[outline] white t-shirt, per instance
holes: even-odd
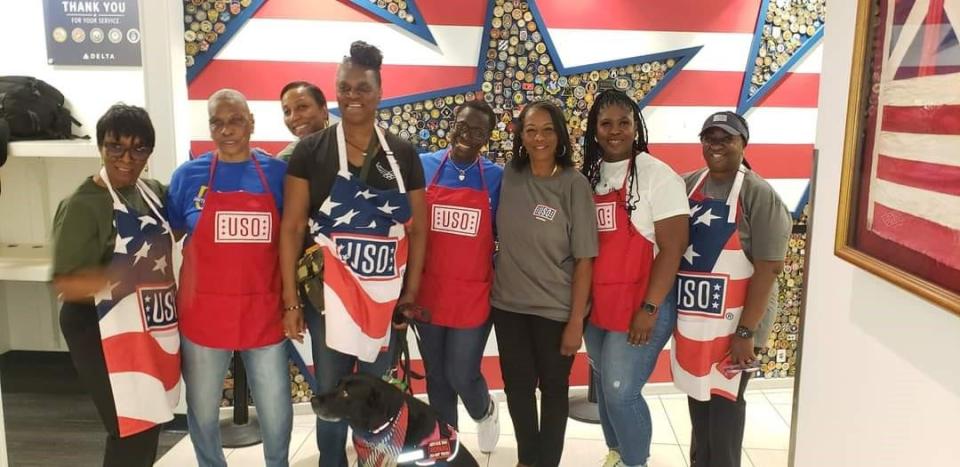
[[[631,214],[631,221],[635,229],[656,246],[654,222],[678,215],[689,215],[690,208],[683,179],[665,163],[644,152],[635,156],[635,181],[628,189],[629,196],[628,203],[635,207]],[[595,194],[602,195],[621,188],[626,177],[629,160],[625,160],[613,163],[602,161],[600,169],[600,178],[595,189]]]

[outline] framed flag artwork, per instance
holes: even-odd
[[[960,0],[859,0],[846,127],[846,135],[835,251],[838,256],[924,298],[960,315],[960,41]]]

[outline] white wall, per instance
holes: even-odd
[[[134,105],[144,105],[143,73],[141,67],[100,67],[52,66],[47,64],[45,28],[42,1],[0,0],[0,42],[3,46],[3,58],[0,62],[0,75],[27,75],[43,79],[60,90],[65,96],[73,115],[82,123],[82,127],[73,129],[76,134],[95,136],[95,124],[100,115],[113,103],[122,102]],[[49,234],[49,222],[60,199],[71,192],[85,176],[92,174],[99,166],[97,159],[38,159],[13,157],[0,171],[4,186],[4,192],[0,200],[0,241],[20,243],[45,243]]]
[[[810,275],[797,413],[793,416],[797,426],[795,467],[843,466],[908,466],[955,465],[960,454],[957,438],[960,407],[960,318],[841,260],[833,254],[850,65],[857,1],[830,2],[821,80],[817,146],[820,150],[810,262]]]

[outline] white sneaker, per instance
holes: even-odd
[[[603,462],[602,467],[615,467],[619,465],[622,465],[621,461],[621,457],[619,452],[614,450],[609,450]]]
[[[481,452],[488,454],[494,451],[498,442],[500,434],[500,429],[498,413],[498,405],[491,397],[490,407],[486,416],[477,422],[478,426],[478,444]]]

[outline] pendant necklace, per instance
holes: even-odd
[[[457,178],[461,181],[464,181],[466,177],[466,172],[479,162],[479,156],[474,161],[474,162],[470,164],[465,168],[461,168],[454,162],[452,158],[449,158],[449,161],[459,173]]]

